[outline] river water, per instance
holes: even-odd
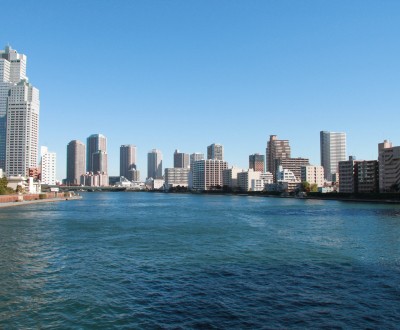
[[[343,202],[236,196],[188,195],[152,193],[85,193],[83,200],[39,204],[0,209],[0,328],[10,329],[49,328],[92,329],[102,328],[141,329],[196,329],[357,328],[398,328],[400,323],[400,206]]]

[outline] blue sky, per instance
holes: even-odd
[[[28,78],[41,92],[40,143],[57,153],[58,180],[65,177],[66,145],[75,138],[84,141],[90,134],[101,133],[108,137],[109,175],[119,175],[119,145],[136,144],[138,149],[138,167],[144,179],[147,172],[147,152],[153,148],[161,149],[164,156],[164,167],[171,167],[174,149],[186,152],[206,152],[206,146],[214,142],[223,144],[228,165],[248,167],[248,155],[256,152],[265,153],[266,142],[271,134],[290,141],[293,157],[307,157],[315,164],[319,164],[319,130],[347,132],[347,151],[359,159],[377,159],[377,143],[389,138],[396,146],[400,144],[399,128],[400,110],[400,1],[296,1],[234,1],[103,1],[55,1],[32,0],[2,2],[0,47],[8,43],[16,50],[28,56]]]

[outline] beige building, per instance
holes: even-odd
[[[195,161],[193,167],[193,190],[206,190],[221,189],[223,184],[223,170],[227,169],[228,163],[224,161],[220,160],[212,159],[203,160]]]
[[[307,182],[311,184],[315,184],[319,187],[323,187],[324,185],[324,170],[323,166],[319,166],[307,165],[301,167],[301,181],[303,182]]]
[[[165,171],[165,186],[168,188],[179,186],[184,187],[188,187],[189,181],[189,175],[190,169],[188,168],[166,168]]]
[[[378,145],[379,159],[379,192],[388,192],[393,191],[393,188],[400,185],[400,146],[394,147],[393,148],[392,143],[386,140]]]

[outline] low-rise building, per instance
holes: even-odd
[[[186,168],[166,168],[165,171],[165,185],[167,188],[179,186],[184,187],[188,187],[189,183],[189,174],[190,170],[187,166]]]
[[[232,167],[227,169],[223,170],[223,187],[233,189],[238,188],[238,182],[237,177],[238,173],[243,172],[243,169],[233,166]]]

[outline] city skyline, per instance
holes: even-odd
[[[395,42],[400,25],[396,14],[400,8],[397,2],[374,3],[362,1],[330,3],[311,1],[307,3],[231,2],[226,1],[194,3],[152,1],[144,3],[101,3],[88,1],[76,7],[71,2],[7,4],[2,11],[3,25],[12,26],[0,40],[0,46],[9,45],[28,58],[27,74],[41,93],[39,146],[46,146],[57,154],[57,180],[66,178],[66,146],[70,140],[84,140],[93,132],[102,132],[108,139],[108,159],[109,175],[119,175],[119,147],[123,144],[137,145],[137,168],[145,174],[148,150],[155,148],[161,150],[164,156],[164,168],[173,167],[173,153],[175,149],[206,154],[206,147],[216,140],[224,146],[224,158],[231,165],[247,168],[248,156],[255,153],[264,154],[268,137],[275,134],[290,141],[292,157],[307,157],[314,166],[320,164],[319,131],[347,132],[347,153],[359,159],[378,159],[377,144],[386,139],[398,146],[400,139],[396,125],[400,119],[398,94],[400,65],[397,60],[400,46]],[[92,15],[92,7],[96,6],[96,15]]]

